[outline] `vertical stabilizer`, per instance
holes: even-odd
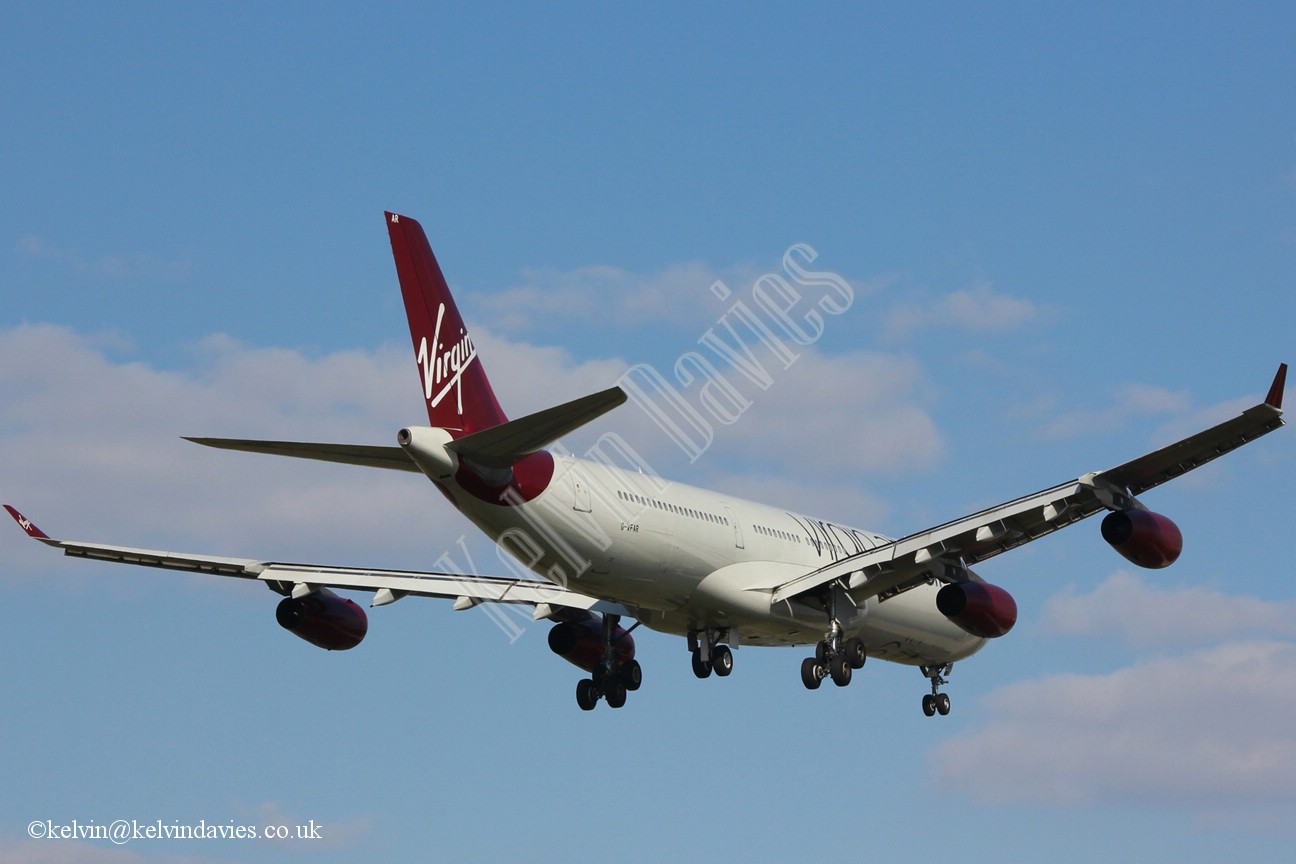
[[[507,419],[498,404],[472,340],[465,327],[421,225],[413,219],[387,211],[387,224],[431,426],[468,434],[497,426]]]

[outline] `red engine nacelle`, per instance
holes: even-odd
[[[367,616],[363,609],[350,599],[337,596],[330,589],[322,588],[300,597],[288,597],[281,601],[276,608],[276,620],[283,627],[311,644],[329,650],[347,650],[359,644],[367,634]]]
[[[1110,512],[1101,522],[1101,532],[1104,540],[1129,561],[1141,567],[1155,569],[1169,566],[1179,557],[1183,544],[1182,535],[1177,525],[1168,518],[1152,511],[1135,509]]]
[[[939,611],[966,632],[982,638],[995,638],[1010,632],[1017,619],[1017,607],[1015,601],[1006,590],[987,583],[969,581],[947,584],[939,590],[936,601]]]
[[[589,619],[583,621],[558,623],[549,631],[548,644],[553,652],[574,665],[588,672],[594,672],[604,660],[603,622],[599,619]],[[633,660],[635,653],[634,640],[626,629],[618,625],[613,632],[613,647],[617,655],[616,667],[621,667]]]

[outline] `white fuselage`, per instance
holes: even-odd
[[[722,631],[731,645],[810,645],[823,639],[829,628],[828,610],[821,604],[770,603],[771,590],[789,579],[889,541],[883,536],[591,460],[554,456],[552,478],[534,498],[499,502],[465,489],[455,478],[459,460],[441,447],[450,437],[442,430],[422,427],[423,443],[410,452],[421,468],[451,496],[460,510],[512,557],[520,576],[526,569],[567,588],[633,608],[639,621],[651,629],[680,635],[712,629]],[[840,591],[835,612],[846,636],[862,637],[870,656],[911,665],[940,665],[964,658],[980,650],[985,640],[965,632],[939,612],[934,599],[939,586],[933,580],[883,600],[874,597],[858,608]]]

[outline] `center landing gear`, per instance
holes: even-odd
[[[948,683],[944,676],[951,672],[953,664],[946,664],[941,666],[921,666],[920,670],[924,676],[930,680],[932,692],[922,698],[922,708],[925,716],[931,717],[938,713],[942,716],[949,715],[951,708],[949,695],[938,691],[940,687]]]
[[[707,628],[703,631],[690,631],[688,638],[688,646],[691,653],[693,672],[698,679],[705,679],[714,672],[718,677],[727,677],[733,670],[734,661],[731,648],[725,642],[730,638],[728,629]]]

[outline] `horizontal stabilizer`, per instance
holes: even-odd
[[[627,399],[626,393],[618,386],[516,419],[460,438],[446,445],[461,456],[477,464],[493,468],[509,468],[524,456],[536,452],[567,434],[624,403]]]
[[[402,448],[394,446],[353,445],[194,437],[185,437],[188,441],[215,448],[293,457],[344,464],[408,471],[418,473],[420,469],[414,464]]]

